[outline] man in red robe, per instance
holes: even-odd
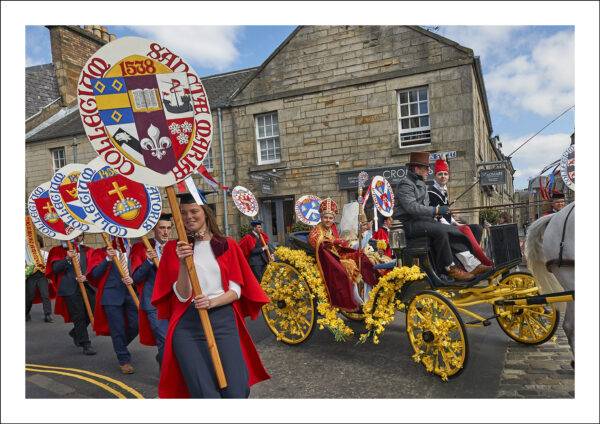
[[[239,245],[253,272],[258,281],[261,281],[263,275],[266,267],[272,259],[272,247],[269,246],[269,238],[267,234],[262,231],[262,220],[254,220],[250,223],[254,230],[246,235],[240,240]]]
[[[390,257],[388,258],[393,258],[393,252],[390,246],[389,239],[389,232],[393,223],[393,217],[384,217],[381,225],[379,229],[373,235],[372,239],[377,240],[382,240],[386,242],[386,248],[384,252],[385,256]]]
[[[210,247],[216,259],[220,273],[222,289],[227,293],[231,281],[240,287],[241,291],[238,299],[231,303],[238,332],[241,350],[248,373],[248,386],[270,378],[263,366],[243,319],[248,316],[255,320],[263,305],[270,301],[260,286],[236,242],[228,237],[213,237],[210,241]],[[176,328],[190,307],[193,297],[185,301],[181,301],[174,291],[174,284],[178,279],[180,264],[176,251],[177,241],[169,241],[166,245],[159,266],[151,303],[158,309],[158,318],[169,320],[158,390],[159,398],[189,398],[190,394],[182,373],[173,345],[173,338]],[[182,199],[182,203],[193,202],[193,199]],[[202,332],[200,324],[198,324],[198,333]]]
[[[74,240],[74,250],[67,250],[65,241],[54,247],[49,251],[46,270],[46,275],[56,289],[57,295],[55,305],[55,314],[61,315],[66,323],[73,322],[74,326],[69,333],[75,345],[83,348],[83,353],[87,355],[95,355],[96,351],[91,347],[91,342],[86,328],[90,322],[84,302],[79,283],[83,283],[93,312],[95,293],[89,285],[85,276],[86,271],[93,265],[92,259],[95,249],[83,245],[83,233]],[[73,261],[76,257],[79,262],[82,275],[77,277],[74,270]]]

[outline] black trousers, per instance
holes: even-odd
[[[430,244],[432,248],[436,268],[438,272],[444,272],[445,268],[456,262],[453,254],[469,250],[469,239],[455,227],[451,225],[447,225],[436,222],[424,221],[410,221],[405,224],[407,237],[411,238],[427,236],[430,240]]]
[[[225,389],[219,390],[212,361],[207,346],[206,338],[200,322],[199,315],[192,302],[175,328],[172,340],[172,346],[191,398],[248,398],[250,391],[248,384],[248,373],[241,349],[233,308],[230,304],[207,310],[208,312],[219,354],[227,380],[228,385]]]
[[[90,343],[87,327],[90,323],[89,319],[79,286],[73,295],[62,297],[65,301],[67,308],[74,326],[70,333],[78,346],[83,346]],[[85,284],[91,309],[93,314],[95,303],[95,294],[93,290]]]
[[[39,290],[42,301],[44,314],[48,315],[52,313],[52,309],[49,297],[48,280],[42,272],[36,271],[35,273],[29,276],[26,280],[26,315],[30,313],[35,295],[36,288]]]

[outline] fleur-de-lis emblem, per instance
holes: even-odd
[[[169,137],[164,136],[160,138],[160,131],[158,128],[151,124],[148,130],[148,134],[150,138],[145,138],[141,140],[140,144],[143,149],[151,151],[153,156],[160,160],[166,153],[165,149],[171,146],[171,141]]]

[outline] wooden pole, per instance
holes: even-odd
[[[125,272],[119,259],[116,254],[112,259],[114,264],[117,268],[118,271],[122,278],[129,276]],[[139,300],[132,286],[133,285],[126,285],[127,288],[138,310],[140,306],[139,304]],[[113,248],[110,242],[109,237],[107,233],[101,233],[104,240],[105,244],[107,248]]]
[[[153,250],[156,252],[153,248],[148,239],[146,236],[142,236],[142,240],[147,250]],[[158,258],[153,258],[153,262],[158,270],[159,262]]]
[[[79,288],[81,292],[87,313],[91,324],[94,325],[94,318],[89,301],[88,294],[83,282],[78,282]],[[78,278],[82,276],[80,264],[78,258],[74,257],[72,260],[75,273]],[[73,250],[73,245],[69,239],[67,242],[68,250]],[[83,251],[82,254],[86,254]]]
[[[206,309],[198,309],[201,322],[207,342],[208,349],[214,366],[219,388],[223,389],[227,387],[227,383],[226,378],[220,358],[214,335]],[[189,243],[173,185],[165,188],[179,240],[184,242]],[[185,264],[192,287],[194,297],[202,294],[200,285],[195,266],[193,261],[193,257],[190,256],[185,258]]]
[[[267,247],[266,254],[267,254],[268,262],[271,262],[271,254],[269,250],[268,245],[267,245],[261,232],[259,230],[259,235],[261,240],[264,247]]]

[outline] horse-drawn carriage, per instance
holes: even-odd
[[[344,340],[354,333],[343,318],[364,322],[366,332],[360,336],[360,341],[373,340],[376,344],[384,329],[394,318],[396,311],[403,311],[406,316],[406,331],[414,351],[413,358],[431,372],[445,380],[458,375],[465,367],[470,352],[466,328],[489,326],[494,318],[506,334],[519,343],[534,345],[544,343],[553,337],[559,322],[559,313],[553,303],[572,299],[572,292],[541,296],[534,277],[530,273],[516,270],[522,259],[515,223],[491,228],[492,254],[495,264],[492,270],[468,282],[457,282],[443,278],[436,271],[427,238],[406,240],[400,222],[396,222],[390,233],[390,244],[398,259],[389,272],[381,276],[370,292],[368,299],[359,311],[344,311],[329,304],[326,287],[314,257],[314,251],[307,242],[307,233],[293,233],[290,238],[292,248],[280,247],[275,251],[276,259],[267,266],[261,284],[272,301],[263,307],[263,316],[269,328],[278,340],[289,345],[297,345],[308,340],[317,325],[322,329],[328,327],[338,340]],[[489,313],[474,312],[471,308],[487,304],[491,306]]]

